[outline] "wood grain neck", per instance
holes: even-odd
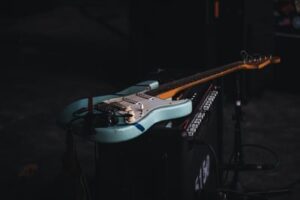
[[[158,88],[150,91],[146,93],[153,96],[156,96],[162,99],[167,99],[174,96],[178,93],[182,91],[190,88],[194,86],[226,75],[235,71],[241,70],[243,67],[242,62],[236,62],[225,66],[210,70],[190,76],[179,80],[168,83],[162,85]]]
[[[270,64],[276,63],[280,63],[281,61],[280,57],[264,56],[266,57],[260,57],[252,59],[249,59],[242,61],[235,62],[224,66],[193,75],[179,80],[168,83],[162,85],[158,88],[147,92],[146,93],[152,96],[156,96],[162,99],[167,99],[173,97],[178,93],[186,89],[188,89],[196,85],[215,79],[221,77],[239,70],[245,69],[249,70],[254,69],[261,69]]]

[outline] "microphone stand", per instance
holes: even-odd
[[[244,165],[244,157],[242,147],[242,139],[241,135],[242,133],[241,129],[242,113],[242,109],[241,84],[241,78],[239,73],[237,73],[235,82],[236,88],[235,110],[235,114],[233,117],[235,121],[234,134],[234,155],[233,160],[234,164],[230,167],[234,170],[233,178],[231,183],[234,189],[240,189],[238,185],[237,186],[239,179],[239,172],[240,168]]]
[[[246,199],[258,199],[267,200],[266,195],[277,194],[284,194],[290,192],[290,189],[286,188],[275,189],[270,192],[270,190],[266,191],[254,191],[248,193],[243,190],[240,180],[240,171],[270,170],[275,168],[277,164],[267,164],[249,163],[245,163],[244,159],[244,155],[243,148],[245,146],[242,142],[242,134],[241,123],[243,118],[242,115],[242,106],[241,83],[241,73],[237,71],[235,79],[235,91],[236,89],[235,98],[235,113],[232,118],[235,120],[234,133],[234,144],[232,162],[227,163],[223,165],[221,170],[228,171],[233,171],[232,179],[227,189],[220,190],[221,199],[244,199],[245,196],[249,197]],[[260,148],[268,151],[275,155],[276,154],[272,151],[264,147],[260,147]],[[257,147],[259,146],[252,145],[253,147]],[[246,146],[252,146],[248,145]]]
[[[235,119],[234,134],[234,143],[232,163],[228,163],[223,165],[223,170],[232,170],[233,174],[231,182],[229,187],[233,190],[241,190],[242,188],[239,182],[240,174],[240,170],[242,170],[245,166],[243,149],[242,148],[242,132],[241,128],[242,116],[242,105],[241,84],[241,75],[238,73],[236,73],[235,82],[235,87],[236,91],[235,96],[235,113],[233,116],[234,121]]]

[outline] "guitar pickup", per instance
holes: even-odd
[[[140,101],[138,101],[125,97],[124,96],[122,100],[129,103],[134,104],[136,104]]]
[[[113,102],[109,104],[111,106],[118,109],[118,110],[122,110],[122,111],[126,110],[126,106],[125,106],[118,102]]]
[[[136,95],[139,97],[146,99],[149,99],[153,98],[153,97],[144,93],[137,93]]]

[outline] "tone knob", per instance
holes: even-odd
[[[131,123],[135,121],[136,120],[134,111],[133,110],[129,110],[127,113],[127,117],[126,115],[125,119],[127,123]]]
[[[129,111],[133,111],[132,110],[131,106],[126,106],[125,111],[126,112],[128,113]]]

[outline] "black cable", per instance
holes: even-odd
[[[242,196],[244,196],[257,199],[258,200],[266,200],[267,198],[263,195],[259,193],[251,192],[242,192],[234,190],[226,189],[221,188],[221,186],[219,180],[219,170],[220,168],[217,155],[216,152],[212,146],[212,145],[209,144],[203,141],[192,141],[194,144],[203,145],[207,146],[213,157],[215,164],[216,181],[216,185],[218,189],[217,190],[218,194],[220,193],[218,192],[223,192],[236,194]],[[272,190],[269,191],[272,192]],[[259,144],[258,146],[260,146]],[[232,155],[231,157],[233,157]],[[247,145],[248,147],[248,144]],[[231,159],[232,161],[232,158]]]
[[[275,169],[277,169],[280,164],[280,160],[278,154],[270,148],[266,146],[257,144],[243,144],[242,147],[254,147],[256,148],[266,150],[264,151],[268,152],[273,155],[273,156],[275,160],[274,164],[266,164],[266,169],[272,169],[270,168]],[[264,165],[263,163],[262,165]]]
[[[218,192],[232,193],[236,195],[248,197],[257,199],[258,200],[267,200],[267,197],[263,196],[264,195],[254,194],[244,192],[236,191],[237,190],[223,189],[219,189]]]
[[[234,190],[226,189],[220,189],[218,190],[219,192],[232,193],[237,195],[250,197],[258,199],[258,200],[261,199],[265,200],[268,199],[267,196],[283,194],[290,193],[292,189],[290,189],[296,185],[300,184],[300,179],[297,180],[289,184],[288,186],[280,188],[274,189],[275,188],[269,189],[268,189],[260,191],[246,192],[242,192]]]
[[[290,188],[280,188],[276,189],[271,189],[260,191],[247,192],[249,193],[247,194],[254,194],[252,195],[262,194],[266,195],[275,194],[287,193],[290,192]]]
[[[81,119],[85,119],[84,116],[77,116],[79,117],[75,117],[66,124],[66,129],[68,129],[72,128],[74,122],[76,122],[76,121]]]
[[[267,197],[266,196],[283,194],[291,192],[291,188],[298,184],[300,184],[300,180],[297,180],[286,187],[278,188],[273,188],[260,191],[244,192],[234,190],[226,189],[220,189],[220,192],[232,193],[238,195],[245,196],[257,199],[267,199]],[[274,156],[275,162],[272,164],[261,164],[262,169],[276,169],[280,165],[280,161],[279,157],[277,153],[271,149],[265,146],[256,144],[243,144],[242,147],[252,147],[260,149],[262,149],[267,152],[268,152]],[[223,182],[223,186],[225,184],[228,176],[229,170],[226,170],[225,177],[224,175]],[[234,152],[230,155],[229,160],[229,164],[231,164],[233,160],[233,158]]]
[[[265,146],[256,144],[243,144],[242,147],[253,147],[265,150],[267,152],[268,152],[273,155],[273,156],[275,160],[274,164],[261,164],[262,169],[268,170],[271,169],[277,169],[280,164],[280,160],[278,154],[276,152],[269,148]],[[223,185],[226,183],[228,176],[230,170],[227,169],[224,174],[222,182],[222,186]],[[234,153],[233,151],[230,156],[228,160],[228,164],[232,164]]]
[[[249,192],[249,194],[260,194],[262,193],[266,195],[276,194],[280,194],[287,193],[291,192],[292,188],[295,186],[300,184],[300,179],[297,180],[291,183],[284,187],[278,188],[277,189],[275,188],[268,189],[263,191],[257,191]]]

